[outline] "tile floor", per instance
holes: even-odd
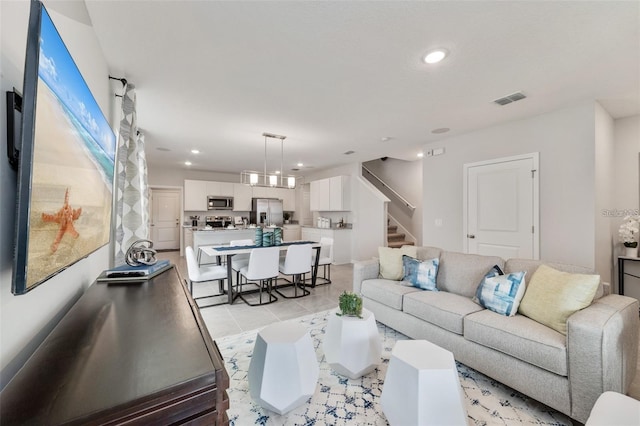
[[[210,334],[213,339],[255,329],[272,323],[326,310],[337,307],[339,295],[344,291],[352,289],[352,265],[331,265],[331,284],[319,286],[310,290],[312,294],[303,298],[293,299],[286,299],[278,296],[278,301],[268,305],[258,306],[249,306],[238,298],[233,305],[225,304],[201,309],[201,314]],[[158,258],[168,259],[176,265],[182,277],[187,278],[186,263],[184,257],[180,257],[178,251],[160,252]],[[217,292],[218,288],[218,283],[204,283],[194,285],[194,296],[198,297]],[[226,300],[226,295],[215,298],[197,300],[202,305],[223,300],[223,296]],[[283,292],[288,293],[286,288]]]
[[[352,289],[352,264],[346,265],[331,265],[331,272],[332,284],[317,287],[311,290],[312,294],[303,298],[295,299],[286,299],[279,297],[278,301],[268,305],[260,306],[248,306],[239,299],[232,305],[226,304],[202,309],[201,314],[213,339],[255,329],[272,323],[297,317],[337,307],[338,297],[343,291]],[[168,259],[177,266],[181,276],[187,277],[185,259],[176,251],[159,253],[159,258]],[[640,400],[640,353],[637,362],[637,372],[628,392],[629,396]],[[217,282],[215,286],[208,284],[202,284],[200,288],[193,288],[196,297],[217,291]],[[210,299],[203,299],[204,303]]]

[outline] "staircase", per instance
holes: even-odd
[[[405,233],[397,233],[397,226],[387,226],[387,246],[393,248],[399,248],[405,245],[414,245],[414,242],[405,240]]]

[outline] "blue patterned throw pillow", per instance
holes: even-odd
[[[525,278],[526,272],[517,272],[506,275],[496,264],[485,276],[477,288],[476,294],[473,300],[485,308],[502,315],[509,316],[514,316],[523,297],[525,292]]]
[[[439,263],[439,259],[437,258],[422,261],[403,254],[403,264],[404,274],[403,281],[407,281],[411,283],[412,286],[425,290],[438,291],[436,287],[436,277]]]

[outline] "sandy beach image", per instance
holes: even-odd
[[[39,79],[32,185],[27,276],[27,288],[31,287],[67,265],[89,254],[109,242],[112,197],[111,184],[99,166],[68,112],[48,86]],[[63,207],[68,189],[68,207],[79,213],[59,239],[61,224],[43,219],[43,215],[55,215]]]

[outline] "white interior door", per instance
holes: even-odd
[[[539,259],[538,236],[538,160],[537,153],[524,156],[499,159],[487,162],[465,165],[466,197],[465,244],[467,253],[499,256],[504,259],[515,258]]]
[[[151,215],[151,238],[154,244],[155,249],[180,249],[180,191],[171,189],[151,189],[151,204],[152,208]]]

